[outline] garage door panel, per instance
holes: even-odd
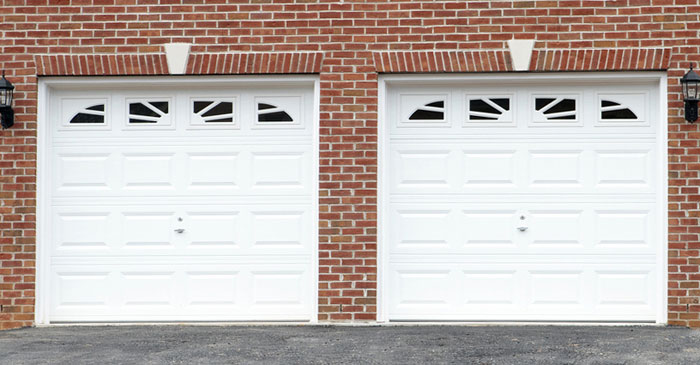
[[[564,247],[573,247],[576,249],[583,249],[587,235],[585,232],[589,229],[590,223],[587,216],[583,210],[579,209],[547,209],[542,210],[531,210],[527,212],[521,226],[529,228],[530,224],[538,229],[533,229],[530,233],[529,243],[533,246],[543,245],[542,249],[551,250],[560,249]]]
[[[251,188],[254,191],[267,190],[298,190],[308,183],[308,164],[308,152],[253,152],[251,164]]]
[[[188,223],[177,225],[182,227],[186,227],[188,245],[187,249],[192,251],[212,249],[218,250],[223,248],[228,251],[239,250],[244,241],[242,234],[242,221],[244,214],[239,210],[216,210],[211,209],[203,211],[189,210],[184,213]]]
[[[157,271],[153,271],[153,267],[146,270],[130,270],[120,272],[121,296],[122,304],[126,312],[135,311],[149,311],[170,310],[174,307],[176,299],[175,287],[176,283],[175,272],[167,268],[161,268]]]
[[[145,190],[172,191],[176,189],[175,184],[175,153],[163,153],[135,152],[133,153],[125,153],[122,158],[121,165],[122,166],[120,175],[122,178],[124,190]]]
[[[464,178],[460,185],[462,191],[468,191],[481,188],[488,186],[494,189],[511,189],[516,187],[518,183],[517,169],[516,168],[519,159],[516,150],[508,149],[490,149],[488,150],[476,150],[462,151],[462,169]]]
[[[79,272],[69,271],[59,269],[53,273],[54,292],[52,298],[54,302],[53,306],[63,310],[72,311],[88,310],[97,311],[106,311],[110,304],[110,287],[111,279],[109,278],[110,272],[102,268],[96,270]]]
[[[188,170],[186,173],[188,177],[188,190],[215,190],[221,193],[229,193],[237,190],[241,188],[241,177],[239,176],[240,152],[225,152],[191,152],[187,154]]]
[[[393,248],[399,251],[415,252],[413,251],[423,252],[448,251],[455,240],[454,234],[450,229],[456,218],[456,214],[450,209],[435,209],[415,207],[414,209],[405,209],[397,208],[394,212],[393,236],[396,237]]]
[[[251,245],[254,250],[264,251],[273,250],[277,253],[279,248],[291,249],[303,247],[307,237],[304,227],[309,227],[311,222],[305,218],[303,211],[279,210],[274,211],[253,211],[251,216],[252,224],[252,236]]]
[[[509,203],[457,202],[434,204],[428,203],[395,203],[390,205],[392,224],[390,254],[415,254],[426,255],[450,253],[455,254],[472,254],[476,253],[507,254],[604,254],[650,255],[656,252],[656,226],[652,223],[656,219],[654,204],[622,202],[614,203],[593,203],[589,201],[585,203],[569,203],[565,202],[547,203],[513,202]],[[466,206],[481,206],[483,209],[461,209]]]
[[[622,248],[627,247],[634,250],[647,249],[652,247],[651,240],[654,237],[653,226],[654,217],[651,209],[612,209],[608,210],[595,210],[596,228],[596,245],[602,247],[615,247]]]
[[[511,308],[502,308],[499,310],[514,310],[519,296],[518,291],[521,286],[517,271],[513,270],[500,270],[488,269],[482,270],[470,269],[459,272],[462,277],[458,279],[461,284],[460,302],[465,306],[473,308],[473,310],[483,310],[494,306]]]
[[[109,168],[114,163],[111,159],[111,154],[107,153],[96,153],[90,154],[72,153],[68,153],[57,154],[54,160],[54,164],[60,168],[57,171],[56,181],[58,188],[64,191],[98,191],[103,192],[114,188],[115,181],[110,180],[110,173]]]
[[[571,311],[574,309],[563,307],[578,306],[582,306],[584,287],[584,274],[582,270],[573,270],[569,269],[561,270],[528,270],[527,273],[529,289],[529,306],[534,308],[551,306],[556,307],[552,310]]]
[[[247,203],[234,205],[205,205],[184,207],[178,206],[64,206],[55,208],[53,224],[52,255],[59,257],[109,257],[115,255],[132,257],[143,256],[194,255],[306,255],[312,248],[313,234],[312,205],[289,204],[251,205]]]
[[[51,311],[53,321],[117,321],[126,318],[133,321],[188,320],[264,320],[268,319],[293,320],[307,320],[310,294],[307,283],[311,274],[307,264],[295,263],[275,263],[200,264],[192,262],[185,264],[120,264],[104,265],[86,264],[79,267],[75,265],[54,265],[51,270],[54,284]]]
[[[302,310],[307,299],[304,297],[309,294],[305,289],[304,281],[309,273],[301,270],[285,270],[282,268],[262,270],[255,270],[251,272],[252,278],[252,290],[251,307],[255,312],[264,313],[283,313],[288,310],[292,312]]]
[[[500,250],[516,249],[514,225],[517,225],[517,211],[510,209],[484,209],[480,210],[463,210],[460,215],[462,236],[460,243],[464,250]]]
[[[54,238],[52,248],[54,254],[59,254],[62,252],[83,252],[89,254],[103,254],[109,250],[115,243],[111,212],[103,209],[88,211],[66,211],[54,213],[53,220],[54,226],[52,230]]]
[[[184,273],[186,278],[184,283],[185,287],[183,294],[184,301],[182,305],[186,308],[187,312],[202,313],[209,311],[241,310],[242,303],[241,298],[244,291],[242,280],[243,276],[240,271],[230,270],[231,271],[224,270],[220,271],[208,269],[209,270],[190,270]]]
[[[207,150],[197,146],[176,146],[170,145],[143,147],[106,146],[58,147],[53,161],[58,168],[54,170],[53,193],[55,197],[118,197],[141,196],[189,196],[304,195],[311,194],[311,161],[312,150],[309,145],[279,144],[274,146],[256,145],[239,145],[211,147]]]
[[[607,194],[630,193],[651,194],[655,192],[655,157],[653,143],[620,143],[613,141],[586,142],[574,141],[564,143],[539,140],[531,142],[507,141],[494,136],[487,145],[477,141],[463,142],[448,139],[439,145],[416,140],[391,142],[391,194],[439,194],[528,193]]]
[[[529,263],[499,263],[485,264],[476,260],[471,263],[455,263],[454,259],[438,265],[403,263],[393,265],[391,284],[395,291],[389,302],[392,319],[397,320],[585,320],[653,320],[656,308],[653,298],[655,269],[653,263],[638,265],[633,269],[624,269],[615,264],[558,262],[554,263],[533,262]]]
[[[585,175],[584,170],[584,152],[581,150],[573,150],[569,149],[563,150],[551,149],[549,150],[531,150],[528,157],[529,186],[533,188],[550,188],[555,187],[575,189],[580,189],[584,187],[585,183],[583,179]]]
[[[444,268],[432,267],[398,267],[395,271],[391,273],[392,279],[392,285],[396,290],[391,298],[392,307],[402,310],[410,312],[416,311],[421,312],[438,313],[452,310],[455,292],[450,288],[454,282],[451,271]]]
[[[442,191],[444,192],[453,190],[453,183],[454,176],[451,176],[450,171],[455,171],[454,166],[456,158],[450,151],[436,146],[435,148],[424,148],[420,150],[404,149],[397,148],[393,154],[394,158],[392,164],[397,167],[393,170],[396,172],[393,176],[393,185],[400,189],[404,189],[409,191],[426,189],[432,191]]]
[[[122,243],[124,251],[135,250],[141,251],[145,249],[170,250],[174,249],[174,237],[172,228],[175,222],[175,213],[173,210],[153,211],[121,211],[117,208],[114,210],[119,212],[122,218],[120,227],[116,229],[122,233]]]
[[[642,191],[653,189],[652,180],[654,171],[653,166],[653,154],[650,147],[649,149],[633,149],[625,150],[621,149],[611,150],[602,150],[595,151],[596,179],[597,188],[607,190],[622,189]]]

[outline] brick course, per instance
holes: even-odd
[[[161,44],[176,42],[193,43],[187,74],[320,73],[321,97],[320,256],[319,319],[323,321],[371,321],[376,318],[377,180],[377,80],[380,72],[501,72],[511,70],[506,40],[515,39],[536,39],[531,69],[536,71],[611,70],[668,70],[669,128],[669,310],[669,324],[700,327],[700,175],[699,125],[683,121],[680,79],[691,61],[700,62],[700,5],[694,0],[424,1],[319,0],[4,0],[0,13],[0,67],[16,87],[16,125],[0,134],[0,329],[33,325],[35,291],[37,75],[158,75],[168,73]],[[289,56],[307,58],[305,62],[285,58]]]

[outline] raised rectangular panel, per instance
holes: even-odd
[[[515,210],[484,210],[482,211],[463,211],[463,218],[461,226],[465,237],[465,244],[470,245],[514,245],[514,234],[516,230]]]
[[[289,152],[285,153],[271,152],[254,152],[252,156],[252,184],[254,188],[263,188],[267,189],[282,188],[298,188],[303,187],[306,170],[304,161],[305,157],[305,153],[301,152]]]
[[[562,185],[569,186],[576,185],[581,186],[581,155],[582,151],[531,151],[529,155],[530,161],[529,167],[530,183],[533,186],[551,186]]]
[[[93,212],[89,213],[60,213],[56,216],[56,220],[55,224],[58,232],[58,236],[55,241],[58,250],[87,250],[104,249],[108,248],[110,241],[110,230],[109,213],[103,212]]]
[[[124,181],[126,188],[133,189],[146,189],[173,188],[173,154],[129,154],[124,156]]]
[[[237,289],[238,272],[204,271],[202,272],[186,272],[186,292],[187,304],[201,306],[231,305],[235,305],[238,301],[236,297]]]
[[[196,213],[188,213],[188,222],[185,222],[189,229],[187,230],[191,245],[196,247],[215,246],[236,246],[238,242],[240,226],[238,212],[198,212]]]
[[[605,187],[611,186],[632,187],[637,187],[641,186],[646,187],[650,185],[649,175],[651,159],[649,155],[650,151],[596,151],[596,174],[598,186]]]
[[[58,155],[59,164],[57,168],[59,177],[58,185],[58,189],[83,190],[109,190],[108,182],[109,154],[105,153],[95,153],[88,155],[72,155],[64,154]]]
[[[448,174],[449,168],[449,151],[445,150],[433,151],[397,151],[398,165],[398,184],[401,186],[417,188],[426,187],[449,187],[449,178]]]
[[[147,248],[171,246],[173,227],[173,213],[167,212],[125,212],[123,215],[122,233],[125,246],[131,248]]]
[[[464,271],[462,281],[463,284],[462,289],[467,304],[514,304],[515,298],[516,281],[515,271]]]
[[[583,282],[582,277],[582,272],[578,271],[530,271],[530,295],[532,304],[565,304],[580,304],[581,300],[582,286]]]
[[[175,285],[173,272],[123,272],[123,287],[122,291],[124,304],[126,306],[153,306],[174,305],[174,293]]]
[[[259,247],[282,246],[286,247],[293,246],[301,246],[303,237],[302,230],[309,223],[305,221],[303,212],[252,212],[252,229],[253,245]]]
[[[475,185],[493,187],[513,186],[516,184],[515,175],[515,151],[464,151],[464,167],[465,187],[470,187]]]
[[[411,271],[396,271],[398,282],[398,305],[448,305],[451,291],[449,276],[449,270],[415,270]]]
[[[562,210],[543,210],[541,211],[531,211],[529,217],[524,221],[526,226],[530,226],[529,232],[532,239],[532,244],[557,245],[581,245],[582,232],[584,231],[582,211]]]
[[[649,212],[645,210],[632,210],[628,211],[595,211],[596,221],[597,244],[602,245],[649,245],[648,228],[652,223],[649,219]]]
[[[403,246],[428,249],[439,247],[445,247],[448,245],[449,233],[452,228],[450,224],[449,216],[450,210],[413,210],[409,211],[398,211],[397,214],[396,230],[395,230],[399,246]]]
[[[253,301],[254,305],[294,305],[301,304],[301,299],[303,283],[302,284],[303,273],[299,271],[269,271],[252,271],[253,295]]]
[[[649,272],[619,271],[601,271],[596,273],[596,285],[598,289],[598,304],[603,305],[649,305],[649,294],[651,291],[651,282]]]
[[[188,157],[189,173],[189,183],[191,188],[198,189],[229,189],[236,188],[240,185],[237,181],[238,157],[238,153],[190,153]]]
[[[57,286],[57,306],[72,306],[91,307],[106,306],[110,291],[110,287],[108,279],[108,272],[57,272],[55,282]]]

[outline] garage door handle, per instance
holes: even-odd
[[[184,233],[185,229],[181,228],[177,228],[179,229],[174,229],[175,232],[180,234]]]
[[[526,231],[529,228],[525,226],[520,226],[522,227],[517,227],[518,230],[522,232]]]

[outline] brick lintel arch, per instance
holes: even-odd
[[[533,50],[530,63],[530,71],[539,71],[543,72],[550,71],[644,71],[667,70],[670,66],[672,53],[670,48],[616,48],[614,49],[537,49]]]
[[[159,53],[150,54],[66,54],[37,55],[34,59],[38,76],[147,76],[170,75],[165,54]],[[303,74],[320,73],[324,54],[320,52],[286,52],[262,53],[195,53],[189,56],[185,74],[190,75],[221,74]]]

